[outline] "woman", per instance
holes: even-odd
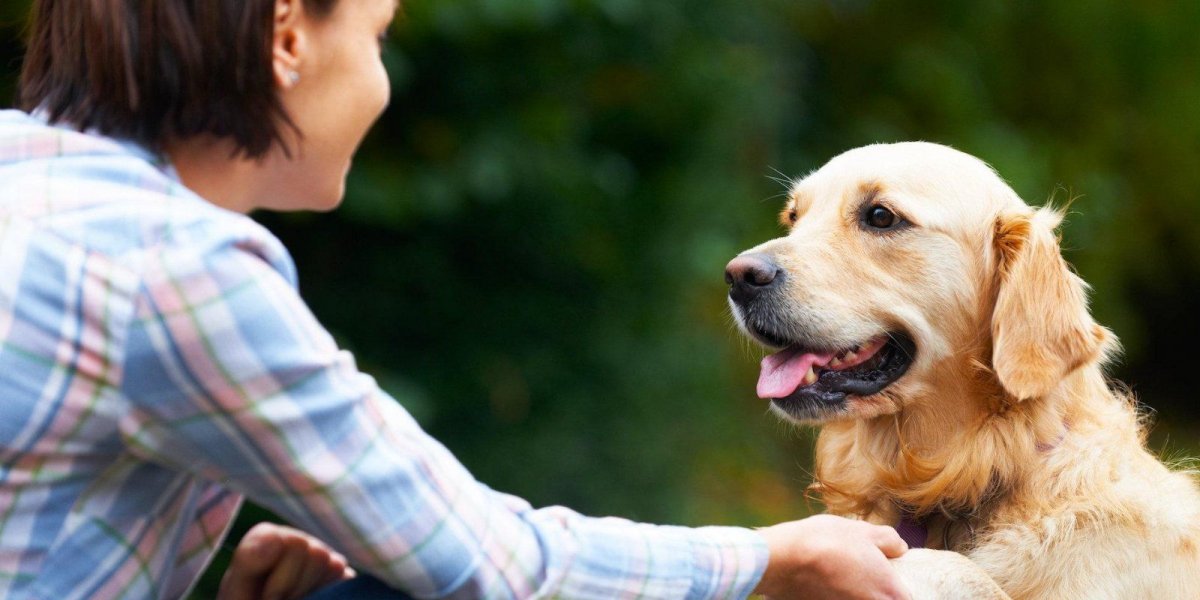
[[[885,558],[904,551],[893,530],[824,516],[763,529],[666,527],[584,517],[559,506],[540,510],[479,484],[338,348],[299,299],[291,258],[276,239],[244,214],[252,210],[330,210],[340,203],[352,154],[388,101],[388,80],[379,58],[379,40],[397,9],[395,0],[44,0],[37,4],[20,90],[21,111],[0,112],[0,399],[0,596],[80,598],[172,598],[182,596],[206,564],[246,495],[342,552],[355,567],[417,597],[741,597],[754,590],[774,596],[896,597],[901,595]],[[251,536],[237,555],[226,590],[253,595],[281,579],[296,583],[269,590],[295,596],[341,574],[338,555],[307,540],[299,562],[268,555],[254,544],[290,544],[297,534],[269,529]]]

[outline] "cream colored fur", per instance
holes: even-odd
[[[815,420],[823,424],[817,444],[816,486],[831,513],[895,525],[902,509],[928,518],[930,546],[963,554],[970,562],[930,549],[896,562],[917,598],[1004,597],[980,582],[974,564],[1013,599],[1200,599],[1200,498],[1194,473],[1170,469],[1144,448],[1144,429],[1132,398],[1108,383],[1101,368],[1117,347],[1112,334],[1092,321],[1086,302],[1086,287],[1061,258],[1055,229],[1062,216],[1051,208],[1030,209],[988,166],[967,154],[929,143],[872,145],[847,152],[795,184],[782,218],[790,234],[748,251],[769,254],[786,272],[787,310],[796,328],[838,347],[848,347],[890,331],[906,331],[917,344],[916,361],[900,379],[874,397],[856,398]],[[883,235],[863,228],[860,215],[864,202],[886,205],[912,225]]]

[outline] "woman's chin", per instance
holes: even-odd
[[[333,211],[339,207],[344,199],[344,188],[337,193],[318,199],[314,199],[313,201],[302,206],[297,206],[288,210],[310,211],[321,213]]]
[[[315,182],[305,185],[292,185],[275,195],[274,201],[258,207],[269,210],[283,212],[303,211],[322,212],[328,212],[338,208],[344,199],[346,190],[346,183],[344,178],[340,178],[335,184],[331,182],[323,185]]]

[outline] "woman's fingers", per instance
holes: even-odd
[[[223,600],[290,600],[302,597],[326,585],[355,575],[345,558],[316,538],[293,528],[263,522],[251,529],[235,551],[233,560],[222,582],[219,597]]]
[[[875,543],[887,558],[897,558],[905,553],[909,549],[907,544],[894,528],[886,526],[882,526],[872,525],[874,532]]]
[[[264,580],[279,561],[284,551],[283,541],[277,526],[269,523],[260,523],[249,531],[235,550],[230,566],[223,577],[217,596],[223,600],[254,600],[260,597]]]

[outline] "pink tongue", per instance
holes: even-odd
[[[810,367],[827,365],[836,353],[804,353],[794,348],[784,350],[767,356],[762,360],[760,378],[757,384],[757,393],[760,398],[768,399],[788,397],[800,387]]]

